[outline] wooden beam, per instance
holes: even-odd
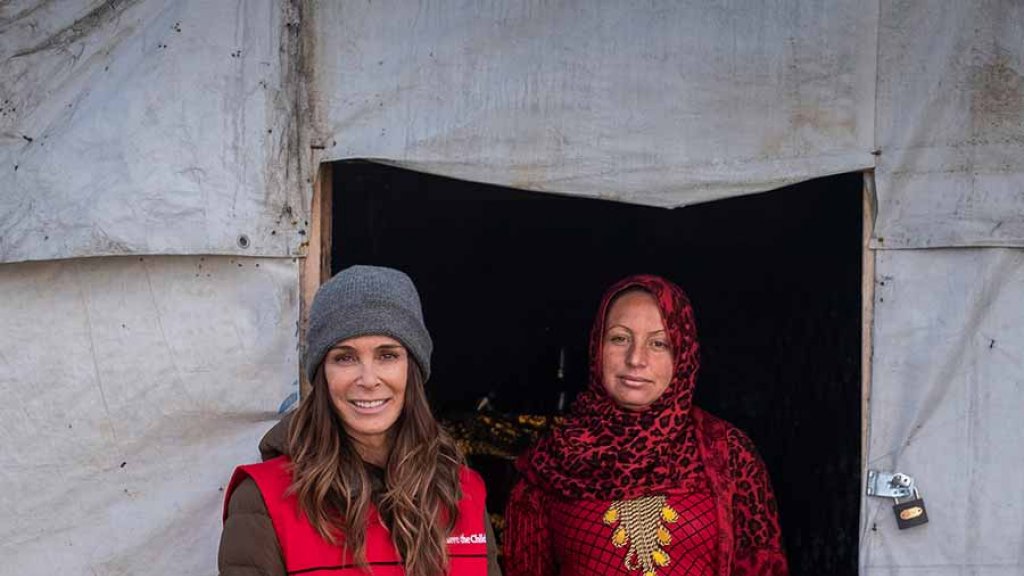
[[[863,201],[862,250],[862,359],[861,363],[862,385],[862,445],[861,450],[862,474],[866,474],[870,429],[870,410],[872,379],[875,274],[875,250],[871,248],[876,210],[876,201],[874,171],[869,169],[863,173]]]
[[[307,241],[304,246],[304,255],[300,261],[300,365],[306,349],[306,334],[309,317],[309,310],[317,289],[331,277],[331,254],[333,182],[333,166],[329,163],[322,163],[320,167],[313,185],[313,190]],[[300,398],[306,397],[310,388],[310,384],[301,365],[299,366]]]

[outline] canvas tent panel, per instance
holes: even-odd
[[[1024,561],[1024,501],[1019,497],[1024,490],[1024,439],[1020,431],[1020,415],[1024,413],[1024,333],[1020,328],[1024,313],[1024,250],[991,248],[914,251],[882,251],[877,254],[873,374],[871,393],[868,468],[886,471],[902,471],[915,477],[927,507],[930,524],[900,532],[896,527],[890,499],[865,498],[861,538],[861,574],[930,575],[942,576],[967,573],[985,576],[1019,574]]]
[[[944,5],[940,10],[931,2],[886,0],[880,17],[877,139],[881,152],[876,173],[879,203],[873,246],[880,248],[919,248],[961,246],[995,246],[1024,247],[1024,28],[1024,4],[1013,0],[988,0]]]
[[[872,166],[876,15],[861,2],[743,4],[660,1],[643,10],[623,2],[553,2],[492,0],[485,2],[372,2],[319,4],[316,12],[317,84],[328,133],[326,159],[373,158],[419,171],[525,189],[604,198],[661,206],[679,206],[782,186],[789,183]]]
[[[256,442],[277,418],[281,403],[297,390],[298,264],[291,259],[238,259],[226,257],[120,257],[4,265],[0,278],[0,312],[5,328],[0,334],[0,415],[0,543],[4,574],[206,574],[214,572],[223,488],[235,464],[258,460]]]
[[[296,80],[291,62],[295,49],[285,36],[288,9],[268,0],[231,3],[190,0],[138,0],[126,2],[24,3],[0,7],[0,232],[0,262],[125,254],[182,254],[215,253],[280,256],[293,254],[304,239],[309,185],[303,181],[293,107]]]
[[[305,239],[312,167],[322,159],[370,158],[432,173],[537,190],[664,206],[678,206],[767,189],[818,176],[873,167],[879,149],[877,247],[1024,246],[1024,182],[1018,160],[1024,151],[1023,8],[1011,0],[994,0],[933,10],[925,1],[883,2],[880,9],[851,1],[811,4],[793,1],[757,6],[658,1],[643,11],[615,2],[451,2],[295,3],[132,0],[128,2],[6,3],[0,15],[0,262],[117,254],[226,254],[280,256],[297,253]]]

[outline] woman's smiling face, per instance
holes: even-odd
[[[331,401],[347,432],[364,454],[362,448],[378,453],[388,451],[388,433],[401,415],[404,404],[409,365],[409,354],[401,343],[387,336],[371,335],[347,339],[333,346],[325,356],[323,369]]]
[[[629,290],[615,298],[607,313],[602,344],[602,381],[604,388],[613,401],[626,410],[643,411],[660,398],[671,382],[674,368],[674,358],[669,338],[656,301],[650,293],[640,290]]]

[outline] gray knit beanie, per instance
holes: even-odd
[[[368,335],[382,335],[392,337],[402,343],[419,365],[425,380],[429,377],[432,342],[424,323],[419,295],[411,279],[401,271],[383,267],[356,265],[341,271],[320,287],[315,296],[310,313],[304,364],[307,375],[311,381],[324,356],[336,343],[350,338]]]

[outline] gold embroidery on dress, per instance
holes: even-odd
[[[643,576],[656,576],[655,568],[669,566],[670,558],[663,548],[671,543],[672,537],[666,524],[678,522],[678,513],[666,504],[666,496],[650,496],[627,500],[615,500],[604,514],[603,521],[606,525],[613,526],[612,542],[615,547],[620,548],[628,546],[624,561],[627,571],[643,570]]]

